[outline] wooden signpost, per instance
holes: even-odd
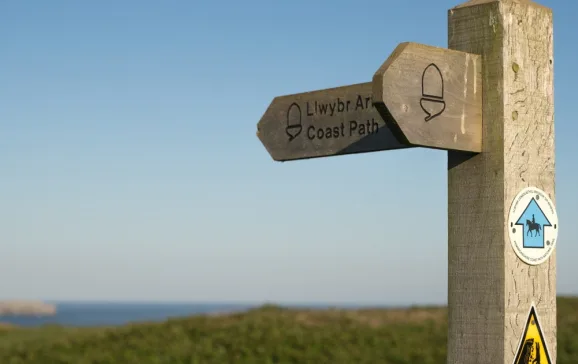
[[[274,160],[280,161],[416,147],[448,150],[448,364],[556,364],[556,246],[559,226],[555,205],[554,170],[553,35],[551,10],[528,0],[471,0],[448,11],[448,50],[414,43],[401,43],[373,76],[373,82],[275,98],[258,125],[258,136]]]

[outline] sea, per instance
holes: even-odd
[[[230,304],[206,303],[106,303],[46,302],[56,306],[56,314],[51,316],[0,316],[0,323],[7,323],[22,327],[35,327],[47,325],[57,325],[73,327],[117,326],[139,322],[155,322],[164,321],[168,319],[196,315],[242,312],[262,305],[260,304]],[[279,305],[285,307],[293,307],[319,309],[339,306],[327,305]],[[363,306],[351,305],[345,305],[338,308],[357,308]]]

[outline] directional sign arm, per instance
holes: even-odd
[[[406,148],[411,146],[399,142],[386,125],[373,103],[372,96],[372,83],[370,82],[297,94],[276,97],[272,102],[257,125],[257,136],[275,161],[283,161],[312,158]]]
[[[473,152],[482,152],[482,66],[480,56],[468,53],[414,43],[401,43],[376,72],[373,78],[373,98],[376,108],[400,143],[439,149]]]

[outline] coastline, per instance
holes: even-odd
[[[0,301],[0,320],[2,316],[52,316],[56,314],[56,306],[51,304],[46,303],[39,301],[26,301],[13,300],[9,301]]]

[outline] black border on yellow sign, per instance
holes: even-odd
[[[514,359],[513,364],[517,364],[520,359],[522,352],[523,345],[528,331],[532,316],[534,316],[535,320],[536,327],[538,331],[542,344],[545,356],[546,356],[549,364],[553,364],[549,353],[548,346],[545,339],[535,305],[536,304],[532,303],[530,309],[523,332],[522,333],[516,354]],[[545,364],[544,362],[540,364]]]

